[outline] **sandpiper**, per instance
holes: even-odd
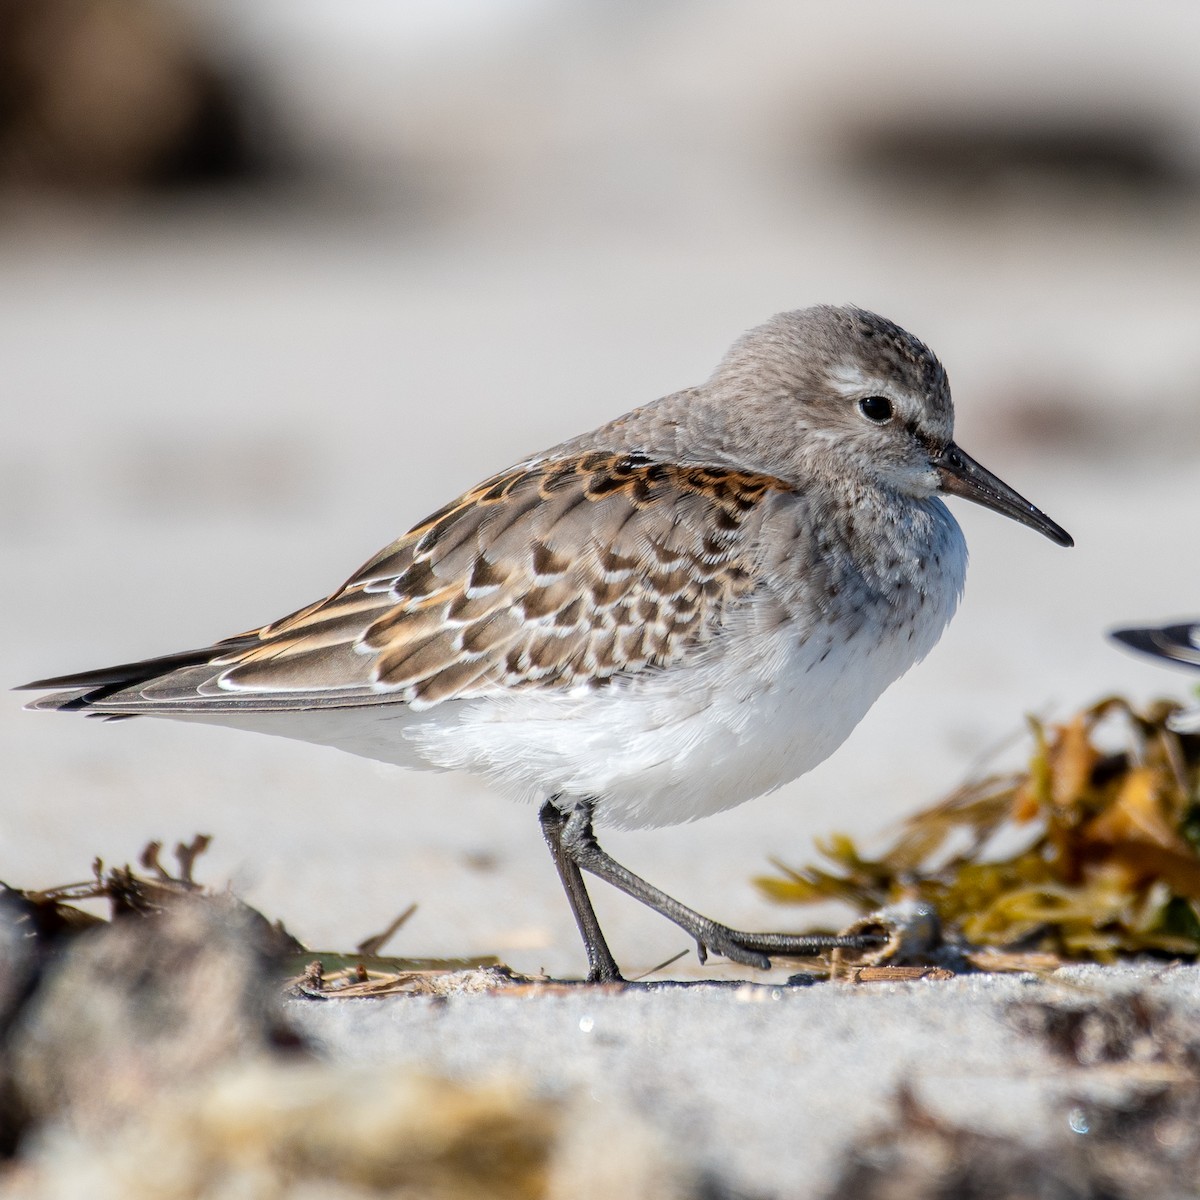
[[[836,939],[735,931],[684,906],[613,860],[597,843],[592,823],[641,828],[691,821],[764,794],[810,770],[840,745],[886,687],[931,650],[957,607],[968,561],[962,532],[939,496],[953,494],[987,506],[1069,547],[1068,533],[956,446],[947,373],[928,347],[890,321],[859,308],[821,306],[777,315],[736,342],[706,384],[672,394],[496,474],[439,510],[373,558],[330,595],[272,623],[199,649],[25,685],[60,691],[29,706],[106,717],[155,716],[234,726],[327,744],[405,767],[475,771],[512,796],[540,803],[540,823],[585,944],[591,981],[622,978],[592,909],[582,872],[593,874],[655,909],[690,934],[700,948],[755,967],[836,944]]]
[[[1129,647],[1152,656],[1200,669],[1200,621],[1185,621],[1164,626],[1129,628],[1111,631],[1111,637]],[[1167,723],[1175,732],[1200,732],[1200,706],[1193,709],[1176,711]]]

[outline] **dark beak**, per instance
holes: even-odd
[[[1061,546],[1074,546],[1073,539],[1067,532],[1006,484],[967,455],[952,441],[943,453],[930,461],[940,475],[940,489],[943,493],[962,497],[1016,520],[1043,534]]]
[[[1200,668],[1200,623],[1187,622],[1166,627],[1134,628],[1114,630],[1109,633],[1111,637],[1131,648],[1150,655]]]

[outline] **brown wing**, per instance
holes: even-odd
[[[536,687],[560,689],[600,683],[617,674],[670,665],[687,649],[718,634],[727,607],[755,585],[755,535],[767,509],[789,487],[773,477],[724,469],[660,464],[638,455],[604,453],[515,469],[486,481],[431,517],[371,560],[333,595],[281,620],[213,647],[212,658],[102,699],[109,711],[145,711],[167,704],[184,709],[218,706],[281,709],[395,700],[423,707],[448,699]]]

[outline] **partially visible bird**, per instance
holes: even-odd
[[[932,649],[957,606],[968,560],[962,532],[939,496],[953,494],[989,507],[1069,547],[1068,533],[956,446],[947,373],[929,348],[889,320],[860,309],[822,306],[778,315],[736,342],[707,383],[668,396],[500,472],[429,517],[362,567],[331,595],[263,627],[196,650],[25,685],[65,689],[30,706],[113,717],[160,716],[234,726],[319,742],[408,767],[473,770],[515,797],[539,800],[541,824],[583,938],[592,980],[620,979],[580,874],[588,871],[661,912],[708,949],[745,964],[767,967],[771,955],[809,954],[829,940],[733,930],[687,908],[617,863],[597,845],[592,823],[648,827],[691,821],[770,791],[813,768],[840,745],[885,688]]]
[[[1163,626],[1130,628],[1111,631],[1110,636],[1126,646],[1154,657],[1200,669],[1200,621],[1185,621]],[[1200,732],[1200,706],[1193,709],[1177,711],[1168,721],[1169,726],[1177,732]]]

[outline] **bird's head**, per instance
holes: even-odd
[[[791,478],[798,459],[810,465],[820,455],[828,469],[863,478],[891,492],[923,500],[939,493],[960,496],[1028,525],[1062,546],[1074,544],[1068,533],[954,443],[954,412],[946,370],[928,347],[893,322],[860,308],[820,306],[781,314],[743,336],[724,358],[708,386],[722,408],[725,431],[758,468]]]

